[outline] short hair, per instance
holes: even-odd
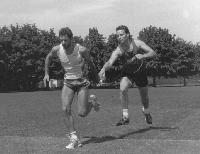
[[[63,28],[62,27],[59,31],[59,37],[65,35],[66,35],[70,38],[74,37],[73,36],[73,34],[71,30],[67,27]]]
[[[116,30],[116,31],[120,30],[124,30],[127,35],[128,33],[130,38],[130,33],[128,27],[124,25],[121,25],[117,27]]]

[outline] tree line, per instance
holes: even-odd
[[[12,25],[0,28],[0,92],[17,91],[28,91],[37,89],[37,83],[43,79],[44,75],[44,66],[45,58],[52,48],[54,46],[59,44],[59,39],[56,35],[53,28],[48,31],[39,29],[35,24],[25,24],[20,26],[18,24],[14,26]],[[198,43],[194,44],[190,42],[186,42],[181,38],[176,38],[176,35],[170,34],[168,29],[159,27],[151,26],[142,29],[139,33],[138,39],[143,41],[157,52],[157,57],[152,60],[147,61],[147,68],[148,76],[153,77],[153,86],[156,86],[156,78],[164,77],[167,78],[172,78],[183,77],[185,82],[185,78],[199,73],[200,55],[200,44]],[[97,28],[89,28],[89,33],[84,39],[80,36],[74,36],[74,42],[78,43],[85,46],[89,49],[89,53],[92,58],[94,63],[99,71],[111,55],[111,54],[118,44],[117,37],[113,32],[107,39],[103,35],[99,33]],[[118,59],[110,70],[106,72],[107,82],[119,81],[120,77],[120,70],[122,66],[120,59]],[[53,59],[50,65],[50,78],[57,79],[63,79],[64,71],[61,66],[58,59]],[[89,68],[89,79],[93,82],[94,77]]]

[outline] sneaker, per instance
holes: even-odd
[[[145,115],[145,120],[148,124],[152,124],[152,118],[150,114],[145,114],[143,111],[144,117]]]
[[[90,100],[92,104],[92,106],[96,112],[98,112],[100,108],[100,102],[99,104],[98,100],[95,95],[90,95]]]
[[[117,122],[116,126],[120,126],[129,124],[129,119],[127,118],[123,118],[118,122]]]
[[[70,142],[69,145],[66,146],[67,149],[75,149],[77,147],[82,147],[82,145],[78,138],[74,138],[70,137],[70,135],[67,136],[70,138]]]

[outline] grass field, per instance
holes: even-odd
[[[82,118],[77,115],[76,108],[77,97],[75,97],[73,104],[73,113],[77,130],[79,133],[83,146],[74,150],[66,150],[65,146],[69,143],[69,139],[64,136],[67,132],[61,109],[60,95],[61,91],[45,91],[31,92],[9,93],[0,93],[0,154],[88,154],[174,154],[199,154],[200,148],[200,103],[199,96],[200,86],[189,86],[185,87],[165,87],[149,88],[150,102],[153,120],[153,125],[147,125],[144,120],[141,110],[142,106],[140,100],[137,88],[133,88],[129,90],[130,106],[129,104],[130,125],[119,127],[114,126],[121,117],[122,110],[119,98],[119,89],[93,89],[89,92],[96,95],[101,103],[101,110],[97,113],[93,110],[86,118]]]

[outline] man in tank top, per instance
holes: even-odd
[[[152,118],[150,114],[149,104],[148,87],[148,82],[146,73],[145,68],[145,62],[142,66],[142,70],[134,74],[131,72],[131,68],[135,67],[133,62],[128,65],[127,66],[128,62],[133,60],[133,58],[140,60],[150,59],[155,57],[157,53],[153,50],[147,45],[142,41],[137,39],[132,39],[130,36],[129,30],[126,26],[122,25],[116,28],[116,32],[118,39],[119,43],[118,47],[114,50],[110,58],[105,64],[99,73],[101,79],[104,80],[105,78],[105,71],[109,70],[115,61],[117,60],[120,56],[123,61],[123,67],[126,69],[122,69],[122,78],[120,84],[120,99],[123,107],[122,116],[123,114],[122,119],[119,120],[116,125],[117,126],[125,125],[129,123],[128,106],[129,102],[128,95],[128,90],[130,86],[134,83],[135,83],[139,90],[140,95],[143,106],[143,113],[145,117],[145,119],[148,124],[152,124]],[[141,49],[145,53],[140,53]]]
[[[62,109],[64,113],[65,117],[64,117],[69,133],[70,143],[65,147],[69,149],[73,149],[81,145],[78,138],[74,125],[74,120],[71,113],[71,107],[73,100],[75,92],[78,94],[78,113],[81,117],[85,117],[90,113],[92,106],[96,112],[100,109],[100,105],[96,97],[93,95],[90,96],[89,101],[88,98],[89,92],[88,87],[90,83],[87,78],[84,68],[84,64],[86,61],[88,65],[92,71],[95,75],[96,81],[99,82],[99,76],[97,72],[96,68],[89,55],[87,48],[78,44],[73,43],[72,38],[73,40],[73,34],[71,30],[67,27],[65,28],[61,28],[59,32],[59,37],[61,44],[53,47],[49,54],[47,56],[45,62],[45,74],[44,81],[49,81],[49,65],[53,57],[58,57],[61,63],[61,64],[65,71],[64,80],[64,85],[62,91],[61,97],[62,103]]]

